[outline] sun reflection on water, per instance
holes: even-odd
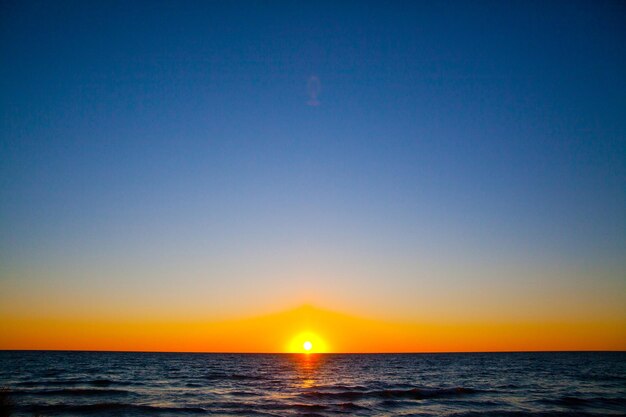
[[[324,363],[324,355],[317,354],[313,353],[314,354],[299,354],[293,355],[296,371],[296,385],[302,389],[307,389],[311,388],[317,384],[319,377],[319,367]]]

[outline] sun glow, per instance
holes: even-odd
[[[292,339],[291,340],[288,345],[286,351],[290,353],[325,353],[329,351],[328,346],[320,336],[312,332],[307,331],[299,334]]]

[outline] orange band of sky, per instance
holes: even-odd
[[[1,321],[0,349],[113,350],[130,351],[225,352],[279,352],[300,351],[303,341],[311,339],[314,346],[313,351],[345,353],[354,352],[372,353],[377,352],[450,352],[483,351],[606,350],[626,350],[626,322],[548,323],[519,322],[515,323],[397,323],[356,317],[305,306],[290,311],[253,318],[212,322],[121,321],[52,319],[48,318],[34,319],[3,317]]]

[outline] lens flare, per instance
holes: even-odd
[[[306,103],[310,106],[319,106],[320,103],[317,98],[320,93],[321,89],[321,82],[317,76],[314,75],[308,78],[307,84],[307,88],[309,96],[309,101]]]

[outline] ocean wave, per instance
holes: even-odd
[[[228,394],[229,395],[237,397],[255,397],[259,396],[259,394],[254,392],[248,391],[243,391],[239,390],[237,391],[229,391]]]
[[[41,376],[45,378],[50,377],[54,377],[64,373],[64,370],[60,369],[50,369],[43,371],[41,374]]]
[[[328,407],[327,405],[317,404],[293,404],[288,407],[296,410],[308,412],[323,411],[329,408]]]
[[[130,391],[113,389],[83,389],[78,388],[74,389],[50,389],[28,390],[16,390],[12,392],[12,395],[26,395],[49,396],[115,396],[130,395],[135,394]]]
[[[492,411],[471,411],[451,414],[447,417],[606,417],[606,414],[600,413],[583,412],[561,411],[520,411],[498,410],[494,410]],[[619,414],[623,416],[625,414]]]
[[[345,402],[347,403],[343,403],[333,404],[334,406],[343,411],[354,411],[365,410],[369,410],[369,408],[364,406],[358,405],[352,402]]]
[[[21,381],[13,384],[14,386],[23,387],[33,387],[41,385],[41,382],[27,381]]]
[[[116,383],[117,382],[107,379],[96,379],[89,382],[90,385],[100,387],[107,387]]]
[[[314,388],[319,391],[329,392],[346,391],[367,391],[372,389],[371,387],[367,387],[363,385],[355,385],[335,384],[330,385],[318,385]],[[414,386],[408,386],[412,388]]]
[[[169,407],[131,404],[127,403],[111,402],[105,403],[98,403],[82,405],[68,404],[61,403],[57,404],[40,405],[31,407],[29,411],[41,413],[94,413],[113,412],[117,413],[128,412],[159,413],[169,413],[192,414],[207,413],[206,409],[199,407]]]
[[[281,414],[275,414],[275,412],[281,411],[286,408],[276,407],[270,404],[245,403],[239,402],[231,402],[223,401],[221,402],[213,402],[211,407],[211,413],[247,416],[269,416],[278,417],[283,415]]]
[[[358,405],[352,402],[334,403],[330,402],[324,403],[279,402],[275,401],[266,402],[262,401],[252,402],[247,401],[245,402],[223,401],[225,402],[213,402],[212,406],[220,410],[225,410],[229,414],[238,414],[249,415],[251,409],[258,413],[281,413],[282,416],[286,412],[297,412],[299,416],[308,415],[312,413],[329,413],[338,412],[343,414],[350,413],[362,410],[368,410],[370,408]]]
[[[145,385],[144,383],[137,381],[116,381],[108,379],[85,379],[81,378],[79,379],[58,379],[34,381],[26,381],[16,382],[13,386],[24,387],[43,387],[66,386],[90,386],[104,388],[112,386],[134,386]]]
[[[253,380],[266,379],[261,376],[257,375],[249,375],[241,374],[233,373],[235,374],[220,372],[211,372],[204,375],[202,379],[209,380]]]
[[[626,398],[595,397],[588,398],[572,396],[564,396],[554,399],[543,399],[538,401],[544,404],[557,405],[567,407],[601,406],[610,407],[626,407]]]
[[[371,399],[408,399],[417,400],[438,398],[451,397],[476,394],[482,391],[469,388],[459,387],[453,388],[442,388],[438,389],[424,388],[396,389],[374,390],[365,391],[357,390],[353,390],[334,392],[329,392],[316,390],[303,393],[302,396],[317,399],[343,399],[348,400]]]
[[[396,400],[386,399],[379,402],[378,406],[386,410],[407,407],[414,405],[414,402],[409,400]]]

